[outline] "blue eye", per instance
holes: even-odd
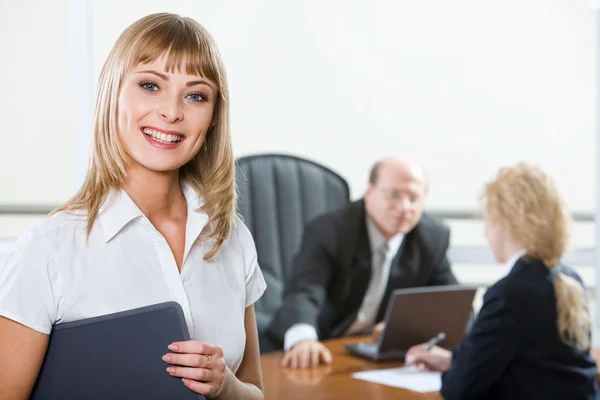
[[[140,85],[143,89],[149,91],[154,92],[158,90],[158,86],[155,84],[151,82],[142,82]]]
[[[196,102],[202,102],[206,100],[204,96],[202,94],[198,93],[192,93],[187,96],[187,97],[193,101]]]

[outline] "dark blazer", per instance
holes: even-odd
[[[477,399],[514,400],[526,399],[567,400],[600,399],[595,381],[596,364],[587,351],[580,355],[560,340],[557,331],[556,299],[549,271],[541,262],[523,257],[514,266],[508,275],[489,288],[484,296],[483,305],[467,336],[454,350],[451,369],[443,375],[441,391],[445,400],[473,400]],[[565,266],[565,272],[581,282],[576,273]]]
[[[286,331],[295,323],[307,323],[315,327],[321,340],[341,336],[355,319],[367,290],[371,274],[371,251],[367,228],[364,202],[360,200],[335,211],[317,218],[306,227],[300,251],[295,257],[291,277],[287,283],[283,306],[275,316],[268,332],[281,346]],[[399,288],[453,284],[457,284],[446,255],[449,243],[450,232],[448,227],[436,221],[429,215],[424,214],[415,228],[405,236],[401,246],[393,261],[386,290],[379,311],[377,321],[383,320],[385,310],[392,291]]]

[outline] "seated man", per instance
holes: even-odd
[[[331,361],[331,354],[319,340],[343,336],[366,334],[372,332],[376,324],[381,322],[392,291],[399,288],[453,284],[457,284],[446,255],[449,243],[450,229],[422,212],[427,189],[427,179],[424,169],[404,158],[390,157],[375,164],[371,171],[369,184],[363,199],[341,209],[317,218],[306,227],[301,248],[294,261],[293,271],[287,287],[283,306],[276,315],[269,329],[269,334],[282,344],[286,352],[281,366],[302,367],[316,366],[322,361],[327,363]]]

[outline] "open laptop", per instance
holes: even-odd
[[[468,323],[472,313],[472,306],[477,287],[458,285],[425,287],[405,289],[398,289],[393,292],[387,307],[385,317],[385,327],[377,342],[362,342],[345,345],[346,349],[349,353],[375,361],[398,360],[404,359],[406,353],[411,346],[427,342],[439,333],[444,331],[446,338],[438,345],[451,351],[462,339],[466,333]]]

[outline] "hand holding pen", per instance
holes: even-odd
[[[406,364],[413,365],[423,370],[443,372],[447,371],[450,367],[452,358],[452,353],[445,349],[435,346],[446,338],[445,332],[440,332],[426,343],[411,347],[407,353],[406,358]]]

